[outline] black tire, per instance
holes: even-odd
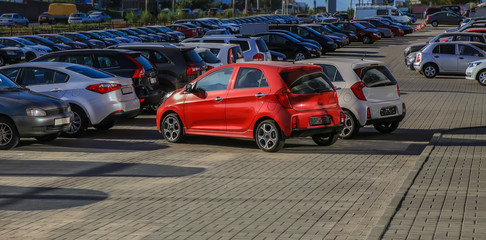
[[[334,144],[337,140],[339,136],[339,133],[332,133],[330,134],[321,134],[312,136],[313,141],[318,145],[321,146],[328,146]]]
[[[55,140],[59,135],[59,133],[54,133],[56,134],[51,134],[42,136],[34,137],[40,142],[49,142]]]
[[[438,21],[434,21],[430,24],[434,27],[438,27],[439,24]]]
[[[115,120],[109,121],[103,122],[92,126],[98,130],[107,130],[113,127],[116,123],[116,121]]]
[[[0,117],[0,150],[8,150],[13,148],[18,145],[20,137],[17,131],[15,124],[9,119],[5,117]]]
[[[36,58],[36,55],[35,54],[31,52],[27,52],[25,55],[25,57],[26,61],[30,61]]]
[[[425,64],[422,71],[425,77],[430,78],[434,78],[438,73],[438,67],[434,64],[430,63],[426,63],[428,64]]]
[[[6,63],[2,56],[0,56],[0,66],[4,66]]]
[[[176,113],[171,113],[164,117],[164,118],[161,123],[161,130],[164,137],[168,142],[175,143],[179,143],[184,141],[186,136],[183,126],[182,122],[179,117]]]
[[[363,44],[371,44],[372,42],[370,37],[366,36],[364,36],[362,40]]]
[[[482,86],[486,86],[486,69],[485,69],[481,70],[481,71],[477,73],[476,78],[476,79]]]
[[[88,124],[88,119],[85,113],[80,107],[73,105],[71,105],[72,112],[74,113],[74,117],[71,121],[71,125],[70,129],[66,132],[61,133],[61,136],[65,137],[74,138],[81,136],[85,132],[88,127],[89,123]]]
[[[304,53],[300,51],[299,51],[297,52],[296,52],[294,56],[294,60],[297,61],[305,60],[306,58],[306,57],[305,53]]]
[[[360,128],[360,124],[359,123],[353,114],[348,110],[344,110],[345,120],[343,129],[339,135],[340,139],[350,139],[355,137],[358,133]]]
[[[374,128],[381,133],[390,133],[394,131],[398,128],[399,123],[398,119],[397,121],[390,122],[377,124],[374,124]]]
[[[276,152],[282,149],[285,144],[285,140],[281,131],[277,123],[273,120],[263,120],[257,127],[254,136],[257,146],[262,150],[266,152]]]

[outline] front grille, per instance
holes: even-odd
[[[61,114],[67,112],[68,108],[69,107],[63,107],[61,108],[46,109],[45,111],[46,111],[47,116]]]

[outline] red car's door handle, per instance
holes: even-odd
[[[262,97],[266,95],[267,94],[262,93],[258,93],[254,95],[257,97]]]
[[[216,97],[214,100],[214,101],[218,101],[218,102],[224,99],[220,97]]]

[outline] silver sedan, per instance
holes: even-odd
[[[47,62],[32,62],[12,65],[0,68],[0,72],[6,75],[20,85],[30,88],[31,90],[58,98],[70,104],[74,117],[71,122],[71,129],[61,134],[66,137],[77,137],[83,134],[90,125],[98,129],[103,130],[111,128],[115,124],[118,119],[134,117],[139,113],[140,103],[135,93],[132,80],[128,78],[121,78],[105,72],[85,66],[71,63]]]

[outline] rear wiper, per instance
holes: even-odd
[[[384,82],[386,83],[381,83],[373,85],[368,86],[371,87],[375,87],[384,86],[388,86],[395,85],[395,83],[391,82]]]

